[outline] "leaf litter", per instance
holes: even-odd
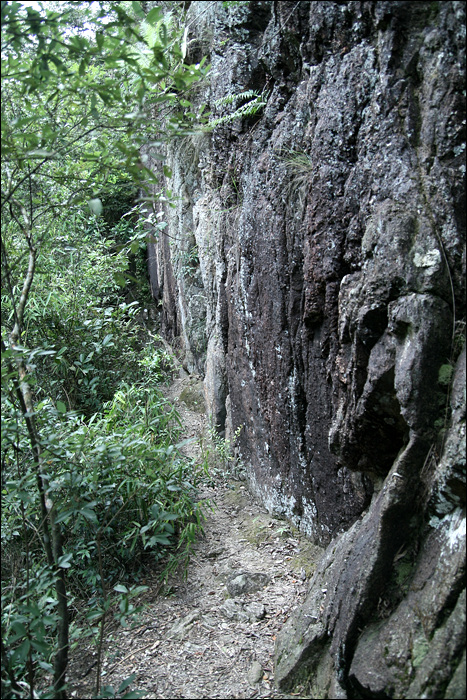
[[[200,497],[208,499],[212,505],[204,525],[204,534],[195,545],[185,578],[173,574],[163,586],[156,572],[144,580],[148,589],[137,602],[145,607],[132,628],[124,628],[114,621],[107,626],[101,686],[117,688],[134,673],[133,681],[120,697],[129,691],[142,691],[147,698],[303,698],[299,688],[292,694],[284,694],[275,688],[273,655],[276,636],[294,609],[303,602],[311,573],[323,550],[312,544],[284,521],[273,517],[253,499],[245,484],[222,473],[200,488]],[[95,698],[95,665],[97,654],[95,647],[81,643],[70,655],[69,676],[71,681],[70,698]],[[180,396],[191,378],[182,373],[166,390],[167,397],[176,402],[186,437],[206,436],[208,429],[206,417],[180,401]],[[183,449],[191,457],[199,457],[201,440],[186,443]]]

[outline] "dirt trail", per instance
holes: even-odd
[[[197,542],[186,580],[172,580],[163,592],[156,578],[145,583],[151,588],[143,597],[146,607],[135,629],[116,628],[108,635],[102,685],[116,688],[132,673],[136,674],[131,690],[145,690],[148,698],[282,698],[301,697],[279,693],[274,686],[273,652],[276,635],[293,609],[303,600],[309,576],[321,552],[281,520],[273,518],[253,500],[243,482],[218,477],[213,484],[202,488],[201,497],[209,498],[213,505],[205,524],[205,537]],[[167,391],[167,397],[176,402],[183,422],[185,437],[197,438],[206,433],[207,425],[202,409],[201,383],[182,372]],[[93,698],[94,669],[75,686],[71,696],[78,698]],[[75,678],[92,664],[92,650],[71,662],[70,677]],[[193,457],[200,449],[199,442],[194,441],[187,448]]]

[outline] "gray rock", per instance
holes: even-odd
[[[465,645],[465,589],[461,593],[453,611],[443,624],[437,626],[437,612],[448,604],[448,599],[452,592],[462,587],[464,577],[460,572],[465,561],[465,543],[459,542],[453,547],[448,533],[455,530],[462,520],[449,518],[441,527],[433,531],[420,555],[417,566],[410,578],[410,588],[406,596],[388,618],[368,627],[359,639],[350,670],[350,681],[363,693],[380,694],[390,685],[398,697],[440,697],[450,674],[448,670],[455,667]],[[399,563],[399,571],[404,571],[404,563]],[[424,585],[428,580],[430,585]]]
[[[289,19],[285,5],[268,3],[224,11],[221,5],[190,4],[189,15],[198,32],[213,26],[211,79],[198,98],[209,105],[245,86],[275,83],[264,109],[256,115],[255,138],[249,139],[249,120],[237,121],[212,133],[186,137],[167,146],[173,176],[167,186],[181,196],[167,210],[168,233],[149,245],[149,265],[154,295],[160,303],[162,333],[178,341],[190,370],[204,375],[207,411],[221,432],[243,426],[239,441],[250,487],[271,512],[283,514],[323,546],[361,515],[407,441],[410,429],[432,431],[439,400],[436,372],[449,355],[454,294],[458,319],[463,317],[465,284],[465,244],[462,233],[464,173],[463,155],[464,7],[451,1],[440,4],[419,3],[358,5],[319,2],[298,4]],[[218,41],[238,30],[238,51],[224,51]],[[279,24],[284,21],[292,32],[285,57]]]
[[[441,370],[455,364],[462,345],[462,321],[465,317],[465,4],[457,1],[344,3],[319,1],[308,3],[245,2],[226,9],[222,3],[191,2],[187,13],[195,34],[190,46],[205,46],[212,69],[208,85],[199,87],[198,100],[214,111],[218,100],[248,89],[267,90],[266,104],[255,116],[224,124],[210,132],[173,140],[167,147],[172,179],[162,184],[178,194],[174,207],[167,207],[167,230],[148,246],[151,288],[161,311],[161,333],[176,341],[190,371],[205,375],[206,405],[214,423],[231,435],[243,424],[237,445],[249,487],[270,512],[282,515],[319,544],[328,548],[311,581],[306,603],[291,616],[277,640],[276,677],[282,688],[309,682],[316,697],[345,697],[360,684],[363,693],[411,697],[408,692],[443,693],[458,676],[460,632],[450,617],[460,598],[461,545],[465,536],[465,379],[450,386]],[[230,595],[243,595],[249,586],[242,571]],[[433,667],[433,686],[427,680],[427,663]],[[420,623],[430,631],[426,645]]]
[[[258,683],[262,680],[264,673],[263,667],[261,665],[258,661],[254,661],[251,665],[248,671],[248,681],[250,685],[254,685]]]
[[[226,600],[224,604],[219,607],[219,610],[227,619],[240,621],[245,622],[249,622],[250,619],[248,613],[244,611],[241,603],[231,598]]]
[[[257,602],[252,602],[248,604],[244,608],[249,617],[252,622],[261,620],[265,617],[266,611],[264,604]]]
[[[445,692],[445,698],[449,698],[453,700],[464,700],[466,696],[466,652],[464,651],[462,658],[457,668],[454,673],[450,682]]]
[[[236,620],[243,622],[255,622],[264,618],[266,610],[264,604],[257,602],[252,602],[247,604],[229,597],[221,607],[220,605],[219,612],[229,619]]]
[[[183,617],[178,619],[170,628],[167,633],[167,637],[171,639],[177,639],[181,640],[185,638],[188,634],[194,623],[201,618],[201,614],[199,610],[195,610]]]
[[[337,697],[336,691],[345,692],[346,679],[340,667],[356,621],[366,614],[366,626],[353,649],[348,682],[364,696],[387,694],[389,688],[397,697],[449,697],[442,694],[448,682],[452,681],[465,645],[465,511],[451,498],[451,511],[445,512],[448,495],[443,476],[459,474],[461,464],[465,462],[465,431],[458,428],[465,423],[465,383],[461,399],[458,386],[465,377],[465,355],[460,357],[455,374],[451,400],[452,416],[443,453],[432,477],[431,520],[424,530],[422,543],[400,555],[401,534],[410,530],[406,518],[410,517],[415,469],[424,451],[415,435],[396,461],[367,514],[328,547],[313,576],[305,603],[284,625],[277,639],[275,679],[282,688],[292,687],[297,677],[308,679],[311,694],[320,697]],[[377,622],[368,620],[368,610],[381,619]]]
[[[198,413],[204,414],[205,410],[205,402],[203,382],[192,378],[187,386],[186,385],[180,394],[180,401],[182,402],[191,410]]]
[[[266,574],[260,573],[236,572],[231,576],[227,582],[227,590],[232,598],[249,593],[253,593],[259,591],[271,582],[270,577]]]

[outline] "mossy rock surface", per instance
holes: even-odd
[[[248,493],[243,486],[235,486],[225,496],[226,502],[237,508],[240,513],[244,510],[243,525],[245,539],[251,544],[258,544],[269,542],[278,548],[284,547],[284,556],[288,557],[290,569],[300,575],[304,569],[307,579],[311,576],[316,566],[317,561],[321,558],[324,550],[310,541],[291,524],[286,521],[274,517],[267,513],[259,513],[252,517],[248,515],[247,509],[250,504]],[[292,540],[295,546],[293,550],[285,549]]]
[[[201,380],[195,380],[193,379],[182,391],[179,398],[180,402],[184,403],[186,407],[195,412],[202,414],[206,413],[206,408],[203,383]]]
[[[290,564],[292,569],[299,574],[303,569],[308,579],[310,578],[314,571],[317,563],[321,557],[324,549],[303,538],[300,544],[300,552],[292,557]]]

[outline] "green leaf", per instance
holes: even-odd
[[[154,7],[154,8],[150,10],[146,17],[145,21],[150,24],[154,25],[162,19],[163,15],[162,16],[162,11],[160,7]]]
[[[53,665],[47,662],[42,660],[38,660],[38,665],[48,673],[53,673]]]
[[[96,118],[100,115],[97,109],[97,98],[95,93],[92,93],[91,98],[90,110],[92,115]],[[95,156],[93,154],[89,154],[85,156],[88,161],[90,161],[95,160]]]
[[[125,594],[129,593],[129,591],[127,587],[123,585],[119,584],[115,585],[117,586],[114,586],[113,590],[120,593],[125,593]]]
[[[137,674],[133,673],[121,683],[118,689],[118,693],[120,693],[124,691],[133,681],[135,679],[136,675]]]
[[[177,520],[179,517],[179,515],[174,513],[162,512],[159,517],[162,519],[169,521],[172,520]]]
[[[116,272],[113,276],[116,283],[121,287],[125,287],[126,285],[126,280],[125,276],[121,273],[120,272]]]
[[[168,537],[163,535],[153,535],[148,541],[146,547],[151,547],[157,544],[170,545],[170,541]]]
[[[62,402],[61,401],[57,401],[56,404],[56,408],[58,412],[63,414],[66,413],[67,409],[66,405]]]
[[[439,368],[438,379],[438,383],[444,386],[450,386],[454,372],[454,367],[449,364],[444,364]]]
[[[81,508],[79,512],[81,516],[93,523],[95,524],[99,523],[96,515],[94,511],[89,509],[90,508]]]
[[[85,615],[85,616],[88,621],[91,621],[96,620],[101,618],[103,614],[103,610],[92,610]]]
[[[15,631],[15,635],[14,640],[27,636],[27,630],[24,624],[19,620],[14,620],[11,626]],[[13,639],[9,640],[13,642]]]
[[[69,517],[75,513],[75,509],[68,509],[63,511],[57,515],[55,521],[57,524],[64,521],[68,520]]]
[[[42,654],[47,655],[50,653],[50,645],[45,641],[44,641],[37,639],[31,639],[31,646]]]
[[[136,1],[137,0],[132,0],[131,4],[133,10],[137,16],[144,19],[145,17],[144,11],[142,10],[140,2]]]
[[[102,49],[104,45],[104,37],[103,32],[99,31],[97,31],[95,36],[97,45],[100,51]]]
[[[130,593],[132,597],[139,595],[149,590],[149,586],[143,585],[139,586],[137,586],[131,589]]]
[[[40,159],[50,158],[55,157],[56,153],[47,149],[34,149],[32,150],[27,152],[27,158]]]
[[[73,557],[73,553],[69,553],[59,558],[57,565],[60,568],[68,568],[72,567],[70,562]]]
[[[109,334],[105,336],[102,342],[102,346],[105,347],[109,344],[113,337],[113,334]]]
[[[11,658],[13,662],[17,662],[24,663],[29,652],[31,647],[30,639],[25,639],[21,644],[14,652]]]

